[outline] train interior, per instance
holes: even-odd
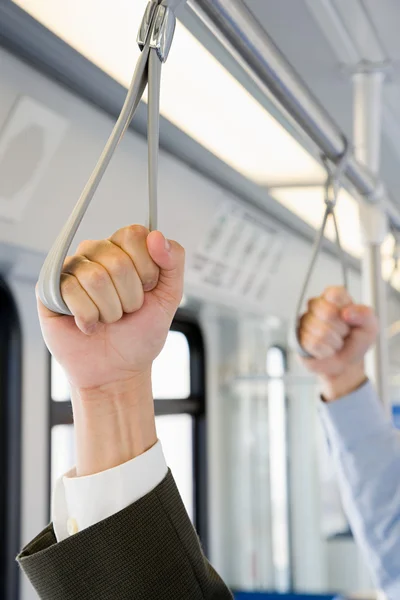
[[[174,41],[162,79],[159,229],[186,247],[185,293],[165,347],[154,367],[153,382],[158,434],[188,510],[208,556],[238,598],[272,598],[279,593],[291,598],[377,597],[365,560],[354,540],[342,504],[318,412],[318,384],[298,360],[294,333],[296,308],[323,213],[327,173],[319,149],[275,95],[260,87],[239,59],[199,17],[194,0],[180,10]],[[73,429],[68,387],[62,368],[50,357],[42,338],[36,311],[35,285],[46,254],[75,204],[118,116],[139,52],[135,37],[147,0],[50,0],[0,0],[0,532],[0,597],[5,600],[34,600],[37,596],[27,579],[20,574],[14,560],[19,548],[49,522],[53,481],[74,464]],[[400,80],[398,76],[400,6],[392,0],[241,0],[246,8],[345,137],[353,141],[358,111],[357,76],[378,73],[381,88],[379,179],[384,182],[394,212],[400,209]],[[146,97],[116,152],[74,240],[99,239],[128,224],[147,222]],[[361,301],[364,247],[361,212],[368,203],[346,178],[340,191],[336,212],[352,296]],[[400,273],[397,269],[397,238],[389,224],[380,250],[388,332],[400,318]],[[310,297],[343,280],[333,225],[329,224],[307,293]],[[399,404],[400,337],[388,334],[390,401]]]

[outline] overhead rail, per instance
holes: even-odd
[[[242,0],[188,0],[188,5],[241,65],[264,94],[274,97],[318,147],[327,158],[337,163],[346,151],[346,137],[277,47],[273,41]],[[383,183],[377,178],[351,154],[346,164],[345,175],[361,196],[371,203],[381,202],[392,223],[400,229],[400,211],[389,197]]]

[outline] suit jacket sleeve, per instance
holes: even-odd
[[[20,565],[43,600],[229,600],[233,599],[231,593],[210,565],[202,552],[199,542],[185,509],[170,471],[163,482],[145,497],[113,516],[57,544],[52,525],[48,527],[23,549],[18,559]]]

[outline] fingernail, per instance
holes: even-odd
[[[155,281],[147,282],[143,285],[143,289],[145,292],[150,291],[151,291],[156,287],[157,283],[157,281],[153,280]]]
[[[165,239],[165,249],[169,252],[171,249],[171,245],[169,240],[167,239]]]

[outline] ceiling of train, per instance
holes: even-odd
[[[164,72],[161,111],[166,118],[234,169],[258,185],[266,186],[277,200],[316,228],[322,220],[324,169],[282,126],[206,49],[182,23],[178,23],[173,49]],[[391,64],[385,91],[383,128],[382,177],[394,199],[400,187],[400,90],[400,76],[397,82],[396,63],[400,48],[396,27],[400,16],[400,4],[394,0],[276,0],[244,0],[282,51],[347,135],[352,135],[353,111],[351,71],[362,61]],[[12,0],[124,86],[129,85],[134,63],[139,53],[132,31],[132,24],[139,25],[147,0],[114,0],[111,5],[108,1],[78,0],[44,2],[40,0]],[[338,206],[338,215],[343,246],[352,256],[361,257],[362,249],[356,200],[343,189]],[[388,238],[384,253],[388,259],[383,266],[387,275],[392,272],[392,239]],[[331,227],[326,234],[332,239],[335,231]],[[400,277],[393,284],[400,289]]]
[[[387,77],[384,92],[382,166],[382,178],[387,184],[394,199],[400,204],[400,89],[400,39],[398,33],[400,18],[400,3],[395,0],[244,0],[247,5],[294,67],[345,133],[351,137],[353,128],[353,98],[351,74],[362,61],[388,66]]]

